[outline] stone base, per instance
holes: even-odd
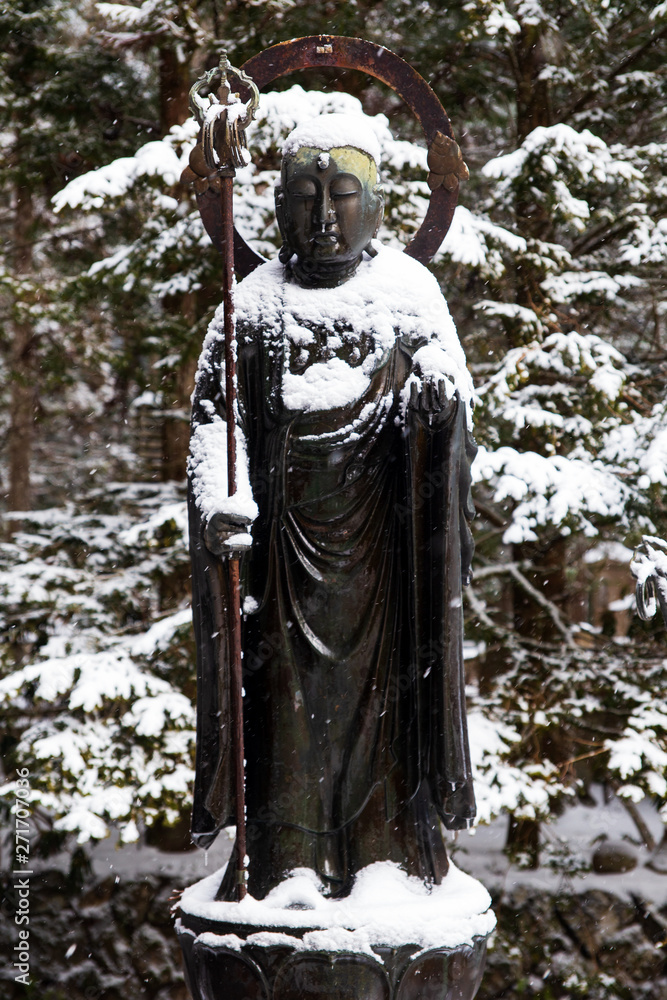
[[[278,928],[214,922],[181,912],[176,927],[183,953],[188,985],[194,1000],[326,1000],[473,1000],[481,982],[486,954],[486,938],[475,938],[471,946],[423,949],[414,945],[395,947],[374,946],[366,954],[346,951],[304,950],[288,943],[288,935]],[[284,928],[293,940],[303,938],[313,927],[295,928]]]

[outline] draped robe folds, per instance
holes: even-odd
[[[406,387],[425,336],[420,327],[406,333],[404,315],[390,337],[374,333],[373,303],[353,299],[352,322],[295,318],[274,287],[290,288],[290,273],[275,264],[262,266],[243,283],[238,328],[238,421],[247,453],[247,474],[258,513],[252,528],[253,544],[242,563],[244,724],[250,893],[261,898],[294,867],[312,867],[332,893],[348,892],[355,872],[377,860],[395,860],[413,874],[437,882],[448,870],[439,822],[455,830],[467,825],[475,813],[465,713],[462,638],[462,587],[470,573],[470,463],[475,451],[458,385],[440,414],[430,416],[407,405]],[[221,389],[221,336],[214,323],[202,356],[194,398],[189,507],[193,566],[193,601],[198,657],[198,727],[193,839],[207,847],[222,826],[233,824],[234,807],[225,562],[208,553],[202,535],[215,491],[203,441],[225,442],[224,405]],[[309,371],[344,377],[341,358],[356,377],[346,387],[307,379]],[[246,282],[254,282],[259,304],[243,309],[254,297]],[[387,250],[365,268],[381,266]],[[231,880],[219,894],[232,897]]]

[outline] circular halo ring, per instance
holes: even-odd
[[[361,71],[385,83],[405,102],[420,123],[429,147],[438,131],[453,139],[449,119],[436,94],[416,70],[400,57],[387,48],[358,38],[330,35],[318,35],[299,38],[275,44],[247,60],[241,68],[251,77],[260,90],[281,77],[302,69],[326,67]],[[458,185],[451,193],[442,186],[431,192],[429,207],[420,227],[403,252],[425,264],[430,261],[441,245],[450,227],[457,201]],[[235,253],[237,270],[243,277],[264,261],[235,230]]]

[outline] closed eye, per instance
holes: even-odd
[[[335,199],[346,198],[361,194],[361,187],[360,183],[356,177],[349,175],[343,175],[335,178],[331,183],[330,192],[331,197]]]
[[[294,198],[305,200],[312,200],[316,198],[318,193],[315,183],[306,179],[298,179],[288,185],[289,195]]]

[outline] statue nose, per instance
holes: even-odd
[[[318,206],[318,222],[323,226],[327,224],[333,224],[336,220],[336,214],[333,201],[328,191],[324,190]]]

